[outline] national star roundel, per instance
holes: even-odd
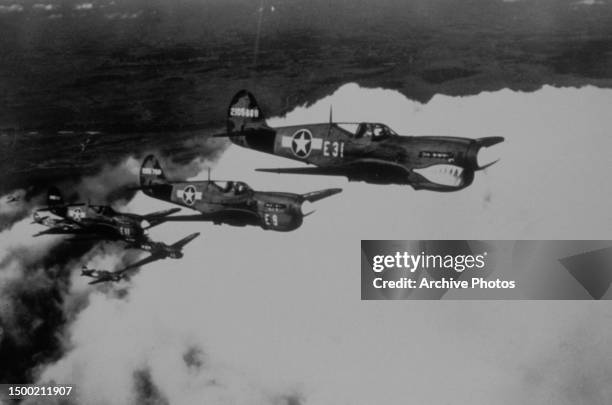
[[[308,157],[311,151],[312,147],[312,133],[307,129],[300,129],[293,134],[291,144],[291,149],[294,155],[300,158],[304,158]]]
[[[183,191],[182,196],[183,201],[185,204],[190,206],[194,204],[196,195],[196,192],[195,187],[190,185],[186,187]]]

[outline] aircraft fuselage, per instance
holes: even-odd
[[[198,211],[201,214],[197,217],[186,217],[191,220],[197,220],[210,221],[217,224],[227,224],[237,226],[253,225],[278,231],[287,231],[294,230],[302,224],[303,216],[301,209],[301,196],[297,194],[274,192],[261,192],[250,189],[245,183],[237,182],[196,181],[198,182],[177,182],[155,185],[143,188],[144,192],[150,196]],[[169,217],[167,221],[185,220],[185,217]]]
[[[481,168],[478,164],[477,157],[480,148],[502,142],[502,138],[488,138],[476,139],[442,136],[398,136],[382,124],[361,123],[363,124],[322,123],[271,128],[261,128],[245,131],[243,136],[232,136],[232,141],[238,145],[324,168],[330,169],[317,174],[342,175],[353,181],[362,181],[379,184],[408,184],[417,189],[425,188],[440,191],[449,191],[456,190],[469,186],[473,181],[475,171]],[[367,125],[389,131],[382,135],[364,134],[358,127]],[[354,125],[354,130],[346,129]]]

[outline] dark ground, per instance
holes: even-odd
[[[259,2],[243,0],[218,1],[130,1],[120,5],[106,0],[93,2],[90,10],[76,10],[76,2],[55,3],[54,10],[40,10],[25,2],[22,12],[0,12],[0,119],[2,155],[0,161],[0,194],[18,188],[93,171],[104,161],[116,161],[128,153],[161,147],[178,153],[185,139],[221,130],[229,98],[242,87],[252,89],[271,115],[281,114],[299,104],[314,102],[347,82],[356,82],[363,86],[393,88],[416,100],[426,102],[435,94],[464,95],[507,88],[532,92],[545,84],[560,86],[612,86],[612,4],[577,5],[575,1],[416,0],[352,1],[264,1],[256,67],[255,56]],[[89,138],[94,139],[82,154],[80,143]],[[92,137],[84,131],[101,131]]]

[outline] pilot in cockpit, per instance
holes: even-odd
[[[375,141],[383,139],[391,135],[392,131],[386,126],[381,124],[361,123],[355,135],[355,139],[364,138],[371,139]]]
[[[373,130],[373,139],[380,139],[386,136],[388,136],[388,132],[387,132],[385,127],[381,125],[376,125]]]
[[[237,182],[235,186],[235,193],[239,195],[245,193],[247,190],[247,188],[245,184],[241,182]]]
[[[232,190],[234,186],[234,182],[232,181],[228,181],[225,186],[223,190],[224,193],[228,193],[228,192],[232,191]]]
[[[372,136],[372,124],[366,123],[361,123],[359,126],[355,136],[356,139],[363,138],[371,138]]]
[[[110,215],[110,213],[108,207],[104,206],[94,206],[90,207],[92,208],[94,212],[100,215]]]

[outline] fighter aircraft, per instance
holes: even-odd
[[[6,202],[10,204],[10,203],[14,203],[20,201],[21,199],[21,197],[19,195],[13,194],[6,197]]]
[[[81,276],[86,276],[95,279],[87,284],[95,284],[103,282],[107,282],[110,281],[115,282],[119,281],[124,278],[124,274],[122,272],[116,271],[89,269],[84,265],[81,271]]]
[[[229,137],[233,143],[248,148],[296,160],[313,166],[271,169],[256,169],[264,172],[345,176],[351,181],[362,181],[378,184],[407,184],[416,189],[425,189],[435,191],[453,191],[465,188],[473,182],[475,173],[492,165],[495,161],[482,164],[478,159],[481,148],[489,147],[504,141],[503,137],[489,137],[474,139],[445,136],[400,136],[385,124],[372,122],[350,123],[333,122],[330,109],[330,118],[328,123],[310,124],[272,128],[266,123],[264,114],[253,95],[246,90],[241,90],[232,98],[227,114],[227,133],[213,136]]]
[[[88,203],[65,204],[61,194],[57,188],[53,187],[49,191],[47,200],[48,206],[36,210],[33,215],[34,222],[44,225],[50,228],[33,235],[37,236],[51,234],[71,234],[76,236],[73,240],[100,240],[121,241],[125,242],[131,247],[147,250],[156,242],[151,241],[145,233],[147,229],[165,222],[168,216],[179,211],[179,208],[162,211],[144,215],[117,212],[112,207],[104,205],[92,205]],[[49,215],[43,217],[40,212],[48,212],[60,218],[54,218]]]
[[[267,230],[284,231],[290,231],[299,227],[303,221],[303,217],[310,214],[303,214],[301,208],[305,201],[314,202],[342,191],[337,188],[328,189],[301,194],[255,191],[242,181],[196,181],[168,182],[159,161],[152,155],[148,155],[143,163],[140,172],[140,187],[146,195],[199,211],[199,215],[175,216],[167,218],[168,221],[211,221],[215,224],[227,224],[237,226],[255,225]]]
[[[171,245],[167,245],[160,242],[152,242],[147,250],[151,252],[150,256],[129,265],[120,270],[114,271],[89,269],[84,266],[81,272],[81,276],[87,276],[95,279],[87,284],[93,284],[110,281],[116,282],[126,278],[126,272],[149,263],[167,258],[178,259],[182,258],[183,254],[182,250],[187,244],[200,235],[200,233],[194,233]]]

